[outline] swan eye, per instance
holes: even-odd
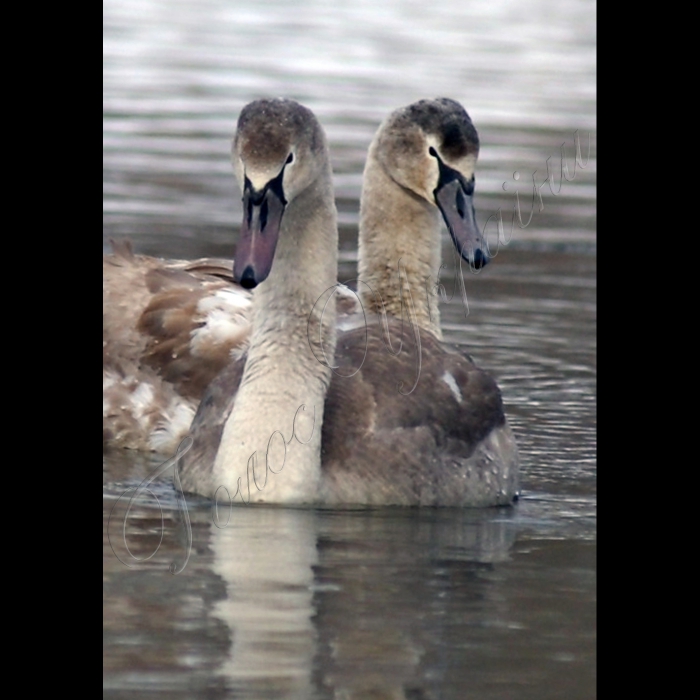
[[[285,166],[286,164],[290,164],[293,162],[294,158],[294,157],[293,153],[290,153],[286,161]]]
[[[438,155],[435,149],[431,146],[429,149],[429,154],[434,157],[438,159]]]

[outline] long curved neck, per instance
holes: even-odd
[[[232,501],[283,503],[309,503],[316,500],[320,471],[321,430],[325,396],[330,379],[335,347],[336,319],[334,299],[331,294],[337,280],[337,223],[329,164],[326,176],[319,179],[291,202],[285,211],[272,269],[267,279],[253,293],[253,330],[245,368],[232,412],[224,428],[214,467],[212,497],[220,486],[225,486]],[[218,494],[218,502],[226,502],[225,491]]]
[[[359,280],[358,291],[365,309],[379,314],[384,310],[392,316],[408,318],[413,305],[417,324],[442,339],[436,290],[441,262],[440,234],[442,221],[438,209],[394,181],[387,173],[377,157],[376,139],[370,147],[363,177],[359,231]]]

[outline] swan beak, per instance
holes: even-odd
[[[246,289],[252,289],[267,278],[271,270],[286,202],[272,187],[268,187],[260,194],[247,182],[244,190],[243,203],[244,215],[233,268],[234,280]]]
[[[435,199],[450,232],[454,245],[464,260],[476,269],[480,269],[489,262],[489,258],[485,251],[482,237],[479,231],[476,221],[472,195],[466,194],[459,180],[453,179],[435,191]]]

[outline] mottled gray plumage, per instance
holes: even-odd
[[[231,262],[217,259],[202,259],[193,261],[165,260],[133,254],[129,241],[113,242],[113,253],[103,257],[103,442],[105,446],[172,452],[186,433],[201,395],[219,371],[231,361],[232,353],[244,354],[250,331],[246,310],[250,303],[250,293],[232,284]],[[225,317],[225,324],[209,329],[216,312]]]
[[[419,346],[411,327],[394,320],[389,325],[391,345],[375,322],[368,329],[358,328],[339,336],[336,351],[337,368],[327,395],[322,444],[322,477],[320,502],[331,505],[345,503],[418,506],[485,506],[510,503],[517,488],[517,454],[499,454],[498,446],[488,444],[496,433],[507,441],[510,436],[505,419],[500,391],[495,381],[464,355],[446,348],[429,332],[421,330]]]

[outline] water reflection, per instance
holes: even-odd
[[[237,698],[463,698],[466,687],[485,693],[478,697],[590,697],[593,685],[595,591],[594,549],[589,545],[519,535],[518,517],[512,509],[473,511],[387,509],[343,511],[316,511],[268,507],[236,507],[226,529],[213,526],[209,510],[195,505],[192,514],[195,553],[189,566],[177,577],[167,573],[168,561],[179,549],[176,518],[167,516],[161,549],[152,560],[129,570],[108,556],[105,561],[105,687],[172,687],[173,695],[205,686]],[[130,539],[144,551],[154,544],[158,525],[151,509],[137,508],[127,528]],[[144,633],[155,643],[147,655],[131,658],[128,651]],[[548,578],[547,595],[541,595],[542,573]],[[539,560],[536,575],[531,561]]]
[[[226,528],[203,527],[204,513],[195,514],[196,549],[209,548],[213,556],[209,567],[225,584],[225,596],[217,584],[218,601],[209,606],[208,614],[228,626],[230,645],[215,672],[238,697],[265,698],[310,698],[315,682],[354,697],[371,690],[389,698],[406,687],[422,684],[419,666],[427,647],[439,642],[433,624],[414,614],[430,601],[431,619],[445,614],[458,586],[448,578],[471,580],[480,567],[505,559],[514,534],[505,521],[489,520],[478,514],[446,518],[439,513],[407,514],[399,509],[388,511],[326,512],[273,508],[238,508]],[[177,548],[176,528],[169,526],[163,534],[163,548],[152,563],[135,563],[131,573],[107,561],[108,579],[115,581],[130,575],[144,598],[160,598],[157,590],[150,590],[148,580],[160,580],[158,586],[177,591],[192,573],[168,579],[164,563]],[[143,550],[159,543],[154,536],[159,524],[152,511],[136,509],[128,534]],[[188,606],[186,597],[175,595],[169,615],[176,620]],[[146,624],[154,622],[149,613]],[[469,596],[480,599],[476,591]]]
[[[332,514],[322,519],[317,578],[323,589],[315,596],[319,631],[319,679],[322,686],[332,688],[338,696],[352,698],[378,697],[402,698],[420,690],[446,688],[442,682],[434,682],[445,672],[438,660],[452,644],[445,629],[470,606],[486,598],[479,572],[491,570],[495,562],[506,561],[516,531],[508,525],[508,510],[501,517],[474,512],[447,513],[439,511],[409,512],[398,510]]]
[[[316,547],[317,525],[315,512],[289,509],[235,507],[231,520],[225,528],[211,527],[211,546],[214,557],[212,568],[226,583],[227,597],[216,605],[213,614],[228,625],[233,640],[227,658],[218,671],[227,678],[227,685],[236,691],[236,697],[263,698],[297,698],[301,700],[312,697],[311,670],[316,644],[312,605],[314,570],[318,560]]]

